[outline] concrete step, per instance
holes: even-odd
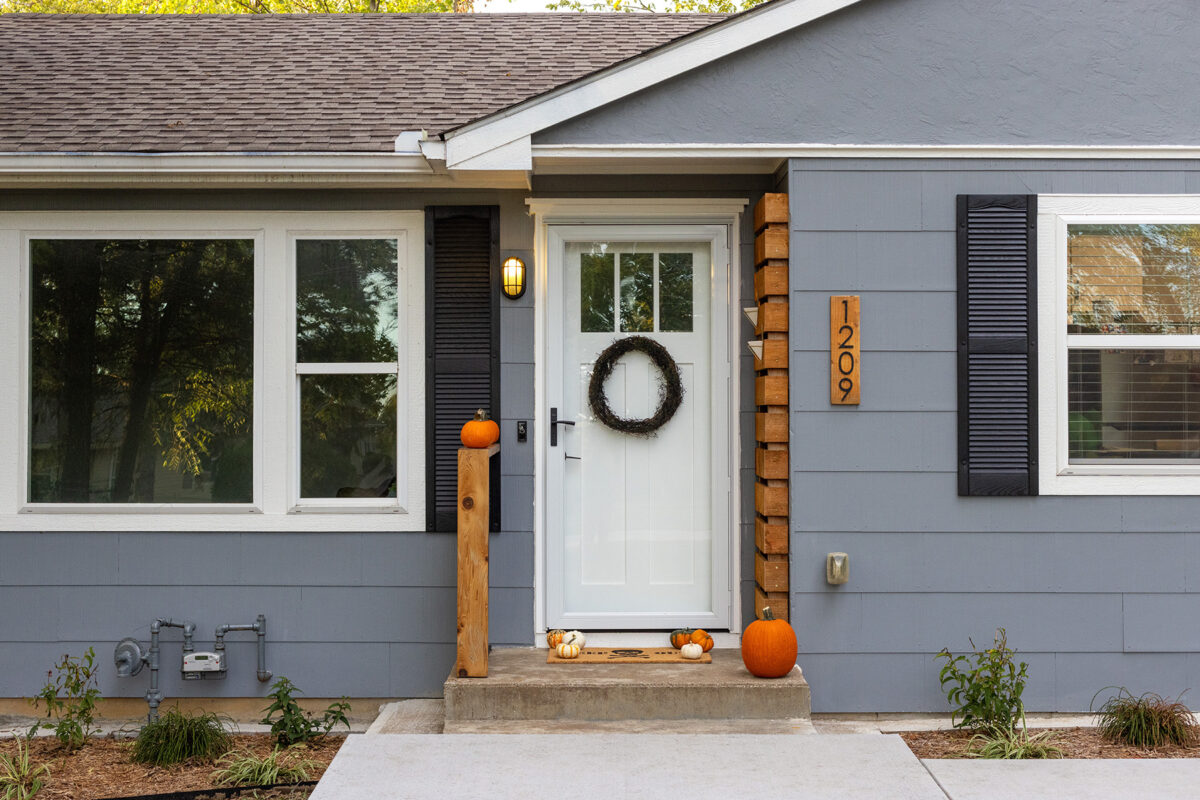
[[[497,649],[490,654],[488,678],[459,678],[453,675],[444,684],[446,732],[451,732],[460,722],[498,720],[807,720],[810,715],[810,689],[798,667],[782,679],[759,679],[746,672],[737,649],[714,649],[712,664],[546,664],[546,650],[531,648]]]
[[[445,723],[443,734],[589,734],[609,733],[632,734],[753,735],[814,735],[818,732],[808,719],[681,719],[665,720],[657,719],[617,720],[459,720]]]

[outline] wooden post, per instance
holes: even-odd
[[[457,651],[455,673],[458,677],[488,677],[488,642],[489,536],[490,458],[499,452],[499,444],[485,449],[458,449],[457,557]]]

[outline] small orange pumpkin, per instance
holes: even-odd
[[[547,646],[552,649],[556,648],[562,641],[567,631],[560,629],[549,630],[546,636]]]
[[[748,671],[757,677],[768,678],[782,677],[790,673],[796,662],[797,650],[797,642],[794,630],[786,621],[773,618],[769,607],[764,607],[762,618],[751,623],[744,631],[741,642],[741,649],[743,661]]]
[[[461,431],[460,438],[463,445],[468,448],[480,449],[488,447],[497,442],[500,436],[499,427],[495,421],[488,419],[487,413],[482,409],[478,409],[473,418],[464,425]]]
[[[687,628],[683,628],[673,631],[670,635],[670,642],[673,647],[677,649],[681,649],[683,645],[692,641],[691,637],[693,633],[693,629]]]
[[[698,629],[693,631],[690,637],[690,642],[698,644],[703,648],[703,652],[708,652],[714,647],[714,638],[703,629]]]

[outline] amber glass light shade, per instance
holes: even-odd
[[[518,299],[524,294],[526,286],[526,265],[520,258],[510,257],[503,262],[502,269],[502,291],[509,299]]]

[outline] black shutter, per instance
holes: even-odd
[[[1036,195],[1024,196],[959,195],[958,200],[958,359],[959,495],[1037,495],[1036,332]]]
[[[426,391],[427,531],[452,532],[456,530],[457,481],[457,455],[461,426],[481,407],[500,423],[499,380],[499,265],[498,209],[494,207],[429,207],[426,212],[426,316],[427,334]],[[491,460],[490,529],[500,530],[500,478],[498,457]]]

